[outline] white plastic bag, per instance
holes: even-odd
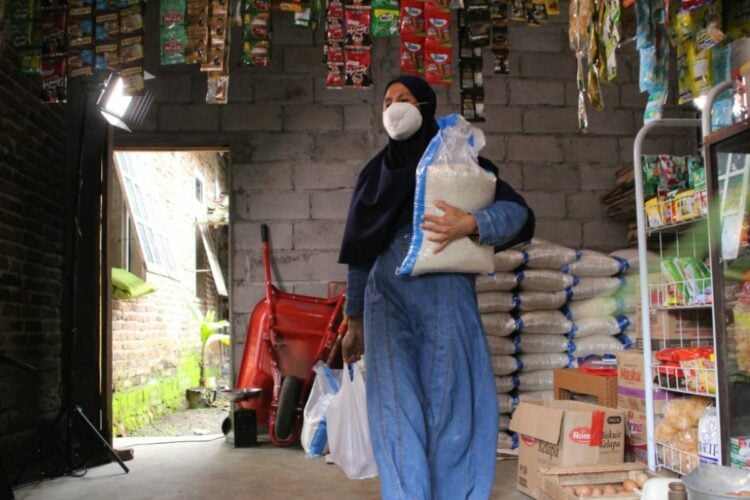
[[[438,244],[429,240],[431,233],[420,227],[424,214],[443,215],[443,211],[435,206],[435,201],[440,200],[468,212],[479,210],[490,206],[494,200],[497,177],[492,173],[480,167],[477,159],[479,150],[486,144],[483,132],[458,114],[452,114],[438,119],[439,131],[430,142],[417,167],[412,238],[409,250],[398,271],[399,275],[410,276],[438,272],[489,273],[494,271],[494,247],[480,244],[466,237],[453,241],[439,253],[433,253]]]
[[[328,442],[327,437],[327,412],[330,402],[338,391],[341,384],[342,370],[333,370],[319,360],[313,368],[316,375],[312,388],[303,412],[303,425],[300,438],[302,446],[308,456],[315,457],[323,455],[327,449]]]
[[[365,387],[360,365],[355,364],[350,366],[353,373],[351,379],[345,367],[341,388],[330,402],[328,410],[328,434],[331,460],[338,465],[349,479],[363,479],[377,476],[378,471],[371,444],[367,412]]]
[[[630,322],[626,315],[618,315],[616,316],[590,317],[582,318],[576,321],[574,325],[574,330],[573,337],[577,339],[580,338],[593,335],[617,335],[621,333],[630,326]]]
[[[629,345],[623,344],[623,340],[630,342],[627,338],[622,336],[596,335],[590,335],[573,341],[576,347],[574,353],[576,357],[584,357],[590,355],[597,355],[601,356],[605,354],[613,354],[625,350]]]
[[[585,277],[580,279],[579,283],[572,287],[572,295],[571,299],[579,301],[599,297],[604,297],[612,295],[625,286],[626,282],[625,278],[621,277]]]

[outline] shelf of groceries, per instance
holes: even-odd
[[[699,455],[694,453],[689,452],[679,448],[679,438],[674,441],[678,444],[671,444],[656,441],[657,452],[656,461],[658,467],[670,470],[681,475],[686,475],[699,465]]]

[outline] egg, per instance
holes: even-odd
[[[642,473],[638,474],[635,480],[638,487],[638,488],[642,488],[646,482],[649,478],[649,476],[645,473]]]
[[[626,492],[633,492],[638,486],[637,482],[634,480],[630,479],[626,479],[623,483],[623,490]]]
[[[595,487],[592,489],[591,496],[593,497],[597,497],[602,495],[602,489],[598,488],[599,487]]]
[[[617,494],[617,489],[612,485],[605,485],[602,490],[603,494],[606,495],[613,495]]]
[[[578,486],[575,488],[575,492],[576,496],[580,496],[585,497],[591,496],[592,490],[590,486]]]

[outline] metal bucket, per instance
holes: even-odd
[[[750,491],[750,471],[709,464],[702,464],[683,479],[688,495],[688,500],[737,500],[738,496],[730,495],[726,493],[735,493],[742,490]]]

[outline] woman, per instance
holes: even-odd
[[[350,325],[342,344],[344,359],[351,364],[365,354],[368,413],[373,447],[381,478],[381,496],[386,499],[440,499],[488,498],[492,489],[498,428],[498,409],[491,363],[476,304],[473,275],[453,273],[430,274],[405,278],[395,275],[410,245],[417,163],[438,128],[435,121],[436,95],[427,82],[415,76],[401,76],[388,84],[383,103],[383,122],[390,139],[387,146],[364,167],[357,181],[348,214],[339,261],[348,265],[346,314]],[[469,214],[442,201],[435,204],[445,212],[442,216],[425,215],[422,228],[433,233],[439,251],[456,239],[472,235],[482,244],[504,247],[533,236],[534,216],[521,197],[498,178],[495,202],[489,208]],[[488,161],[480,157],[480,166],[497,174],[497,169]]]

